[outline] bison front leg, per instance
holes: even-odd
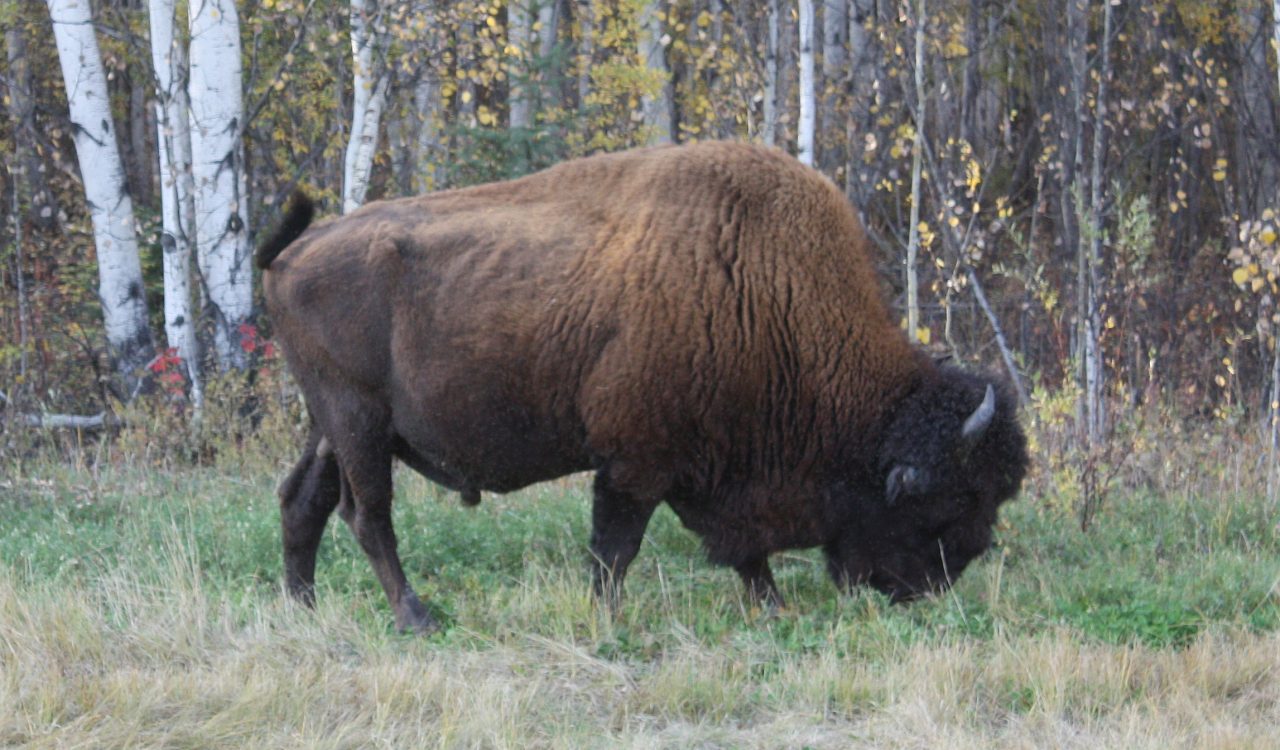
[[[590,547],[593,557],[593,575],[594,593],[615,613],[620,603],[622,586],[628,567],[638,552],[647,524],[656,508],[656,502],[638,497],[612,487],[605,472],[601,471],[596,476],[594,486],[594,500],[592,514],[592,533]]]
[[[314,604],[314,575],[317,550],[328,518],[340,499],[340,474],[336,458],[318,430],[313,427],[302,456],[278,490],[281,507],[281,514],[285,587],[290,595],[309,606]]]
[[[785,606],[784,600],[776,585],[766,555],[747,560],[734,567],[743,581],[750,599],[752,603],[769,610],[778,610]]]

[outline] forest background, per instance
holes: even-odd
[[[921,342],[1010,374],[1041,417],[1061,423],[1087,475],[1113,434],[1154,409],[1179,424],[1215,421],[1274,443],[1280,354],[1276,344],[1280,155],[1276,12],[1262,4],[1222,2],[945,2],[662,0],[429,1],[423,0],[3,1],[4,35],[0,260],[0,417],[5,425],[111,426],[140,392],[182,414],[199,414],[206,382],[278,365],[247,256],[298,186],[319,198],[326,213],[346,212],[365,201],[515,177],[575,156],[655,143],[724,138],[770,143],[791,151],[842,187],[867,224],[904,327]]]

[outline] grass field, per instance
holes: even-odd
[[[891,606],[876,593],[838,597],[816,553],[783,554],[774,565],[790,607],[770,617],[746,607],[735,574],[706,565],[695,541],[664,508],[655,519],[627,583],[627,600],[617,619],[598,612],[589,597],[585,562],[590,490],[582,478],[550,483],[468,508],[409,472],[398,474],[397,526],[409,575],[447,629],[428,640],[399,635],[368,565],[344,525],[331,524],[321,551],[318,610],[304,611],[282,599],[275,487],[282,465],[169,470],[105,463],[98,470],[43,463],[0,476],[0,747],[154,747],[586,747],[972,747],[1280,747],[1280,544],[1275,509],[1249,495],[1148,490],[1113,494],[1092,531],[1083,534],[1070,513],[1032,492],[1005,509],[997,547],[948,594],[908,606]]]

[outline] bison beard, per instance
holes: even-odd
[[[827,179],[777,150],[722,142],[641,150],[572,161],[520,180],[368,205],[346,217],[310,226],[312,205],[297,195],[280,229],[257,253],[269,310],[290,367],[304,391],[314,426],[302,457],[280,489],[286,584],[293,596],[312,601],[316,550],[327,518],[336,507],[371,560],[402,628],[425,631],[436,626],[401,571],[391,519],[393,457],[476,503],[482,490],[505,492],[568,473],[595,470],[591,545],[596,593],[614,603],[652,512],[664,500],[702,540],[712,561],[736,568],[753,598],[781,606],[767,556],[782,549],[822,546],[839,585],[869,584],[900,600],[944,587],[989,544],[999,505],[1015,495],[1027,465],[1025,444],[1009,394],[981,377],[938,366],[908,343],[883,302],[863,231],[843,196]]]

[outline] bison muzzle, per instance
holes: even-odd
[[[337,508],[368,556],[402,628],[423,631],[437,627],[401,570],[391,518],[393,457],[475,504],[483,491],[505,492],[576,471],[595,471],[591,545],[596,593],[613,603],[656,505],[665,501],[703,541],[710,560],[735,568],[757,601],[782,605],[767,559],[778,550],[822,546],[839,585],[868,584],[900,600],[945,587],[990,544],[999,505],[1016,494],[1028,462],[1011,395],[996,382],[938,364],[911,345],[892,319],[873,269],[864,232],[844,197],[827,179],[777,150],[725,142],[640,150],[575,160],[518,180],[366,205],[343,218],[311,225],[312,203],[296,195],[279,231],[258,250],[267,305],[288,363],[306,398],[313,425],[303,456],[280,488],[286,587],[295,596],[312,602],[316,551],[328,516]]]

